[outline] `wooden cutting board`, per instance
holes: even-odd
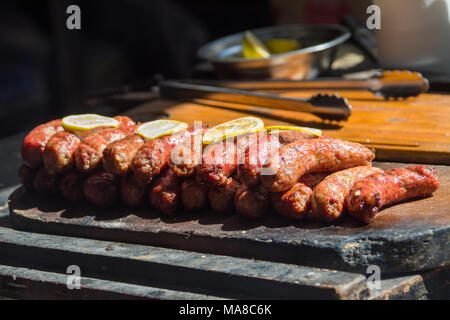
[[[318,128],[323,130],[324,134],[334,137],[363,143],[372,148],[376,149],[377,160],[382,161],[412,162],[419,163],[450,164],[450,95],[430,94],[423,94],[417,97],[407,99],[387,101],[368,92],[347,91],[337,93],[347,98],[352,107],[352,114],[348,121],[335,122],[325,121],[311,114],[281,110],[276,110],[246,105],[210,101],[198,99],[196,103],[173,101],[157,99],[145,103],[128,113],[134,117],[143,121],[148,120],[155,116],[163,116],[192,123],[196,120],[202,120],[205,124],[213,125],[236,118],[252,114],[261,117],[267,125],[282,124],[298,125]],[[277,91],[276,93],[291,97],[307,98],[316,93],[311,91]],[[230,110],[238,107],[241,111]],[[320,91],[324,93],[335,93]]]

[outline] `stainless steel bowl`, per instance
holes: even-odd
[[[282,38],[295,39],[300,42],[302,49],[279,54],[274,54],[267,58],[251,59],[242,57],[242,40],[244,32],[237,33],[214,41],[201,47],[198,52],[199,57],[212,62],[219,77],[224,78],[242,78],[253,79],[257,78],[300,79],[308,79],[313,78],[330,67],[338,46],[350,38],[350,34],[347,29],[338,25],[282,25],[250,30],[262,41],[275,38]]]

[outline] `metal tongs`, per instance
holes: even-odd
[[[429,81],[419,73],[405,70],[381,71],[377,71],[370,73],[365,72],[346,75],[342,78],[323,78],[315,80],[273,80],[251,81],[191,81],[191,83],[200,84],[208,84],[221,87],[245,90],[334,90],[338,91],[353,90],[360,90],[369,91],[378,96],[382,96],[386,99],[393,98],[406,98],[416,96],[429,90]]]
[[[345,98],[341,98],[337,95],[323,95],[321,94],[315,95],[309,99],[294,98],[284,97],[279,95],[263,93],[213,86],[174,81],[162,81],[153,89],[158,91],[161,96],[166,98],[183,100],[188,99],[202,99],[243,104],[248,104],[263,107],[311,113],[323,119],[330,120],[347,120],[351,113],[351,107]]]

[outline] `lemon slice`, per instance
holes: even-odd
[[[316,136],[320,136],[322,135],[322,131],[318,129],[310,128],[306,127],[288,126],[269,126],[264,129],[268,131],[279,130],[299,131],[311,134]]]
[[[137,128],[136,133],[145,138],[149,139],[153,139],[178,132],[179,131],[187,129],[188,125],[187,123],[174,120],[169,120],[163,119],[165,120],[158,120],[147,122],[141,125]]]
[[[262,120],[258,118],[254,117],[243,117],[227,122],[218,125],[210,129],[204,134],[203,139],[203,144],[209,144],[217,142],[226,139],[244,134],[255,132],[264,129],[264,124]]]
[[[244,36],[242,42],[242,48],[243,56],[246,58],[266,58],[270,56],[269,52],[262,42],[250,31],[245,31]]]
[[[99,127],[118,127],[120,122],[113,118],[99,115],[97,114],[81,114],[79,115],[73,115],[67,116],[62,119],[62,127],[67,131],[81,131],[90,130]]]
[[[270,53],[275,54],[288,52],[290,51],[299,50],[301,47],[300,43],[296,40],[292,39],[271,39],[266,41],[265,40],[264,44],[269,51]]]

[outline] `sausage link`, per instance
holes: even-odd
[[[98,168],[101,164],[103,159],[103,152],[107,145],[115,141],[122,139],[127,136],[133,134],[135,127],[133,126],[134,122],[130,118],[123,116],[113,117],[120,122],[119,128],[102,128],[98,130],[93,130],[93,132],[82,139],[75,153],[75,162],[77,169],[83,172],[92,172]]]
[[[63,131],[55,134],[50,138],[45,147],[43,154],[43,162],[48,172],[53,173],[57,173],[61,172],[66,171],[72,168],[74,164],[74,154],[77,149],[80,142],[80,139],[73,133]]]
[[[92,173],[85,181],[83,185],[83,192],[86,199],[95,205],[99,207],[108,207],[114,205],[118,201],[119,197],[119,193],[118,178],[111,174],[106,172],[103,170],[99,170],[99,171]]]
[[[86,178],[85,174],[75,170],[71,170],[63,174],[60,181],[59,186],[59,190],[62,196],[67,200],[75,202],[78,202],[84,199],[83,186],[85,178]]]
[[[54,134],[63,130],[61,123],[61,119],[57,119],[49,122],[38,126],[31,131],[24,139],[22,146],[21,152],[23,161],[29,168],[38,168],[43,162],[43,153],[46,145],[48,141]]]
[[[423,165],[418,165],[405,168],[388,169],[385,173],[376,173],[368,176],[356,182],[350,191],[346,199],[346,204],[349,214],[358,220],[364,223],[371,223],[376,217],[380,209],[384,206],[413,198],[428,196],[438,189],[439,185],[439,180],[436,172],[433,168]]]
[[[257,189],[251,189],[244,185],[242,185],[236,192],[234,202],[237,213],[242,216],[247,218],[254,219],[262,217],[266,214],[270,207],[270,203],[268,195],[263,190]]]
[[[59,175],[55,175],[48,173],[44,166],[42,166],[37,171],[33,181],[33,186],[35,190],[39,193],[50,195],[54,195],[58,194],[59,190],[58,186],[59,184]]]
[[[19,168],[19,177],[22,184],[25,188],[29,190],[33,190],[34,188],[34,184],[33,182],[38,169],[34,168],[30,168],[24,164]]]
[[[311,189],[313,189],[329,175],[332,173],[330,172],[316,172],[318,173],[313,173],[304,175],[300,178],[298,182],[303,184],[310,188]]]
[[[199,183],[194,179],[187,179],[182,183],[181,188],[181,195],[182,203],[185,209],[189,211],[197,211],[206,208],[208,205],[208,188],[206,185]]]
[[[180,203],[180,196],[181,191],[180,184],[181,184],[180,180],[171,169],[168,168],[164,171],[161,174],[154,182],[150,190],[150,202],[154,208],[161,212],[165,215],[170,216],[175,216]]]
[[[238,167],[238,174],[243,182],[250,187],[254,187],[260,183],[259,179],[263,165],[267,163],[268,159],[279,150],[282,146],[295,141],[317,138],[315,136],[298,131],[282,130],[268,135],[264,135],[258,134],[255,143],[250,144],[246,149],[242,161],[239,162]]]
[[[202,156],[202,139],[203,133],[208,129],[204,127],[196,134],[194,134],[182,144],[176,145],[173,149],[170,157],[168,163],[169,167],[174,171],[177,176],[184,177],[191,177],[195,175],[197,166],[201,162]]]
[[[234,202],[234,198],[237,191],[241,185],[238,181],[231,177],[229,177],[224,187],[214,187],[210,188],[208,196],[209,196],[209,200],[211,207],[215,212],[222,213],[231,213],[235,211]]]
[[[131,180],[129,175],[121,177],[120,187],[120,191],[122,202],[126,205],[130,207],[135,207],[140,205],[144,202],[145,196],[149,190],[144,187],[140,187],[134,184]]]
[[[272,205],[279,215],[287,219],[300,220],[308,217],[311,201],[312,189],[302,183],[297,183],[291,188],[287,191],[283,193],[274,193],[270,194],[270,198]]]
[[[276,133],[277,134],[271,133],[273,135],[278,135],[279,141],[282,145],[286,145],[293,142],[303,140],[314,139],[318,138],[317,136],[307,133],[299,131],[291,130],[281,130]]]
[[[357,181],[375,173],[383,173],[383,170],[375,167],[367,166],[360,166],[336,172],[328,176],[314,188],[312,199],[312,218],[325,221],[332,221],[340,218],[345,208],[345,199],[354,183]]]
[[[337,171],[356,166],[369,165],[374,157],[374,152],[370,149],[360,144],[345,141],[337,139],[322,138],[318,139],[297,141],[282,147],[278,153],[271,156],[268,162],[264,167],[265,171],[260,177],[263,186],[270,192],[282,192],[287,190],[293,186],[298,181],[300,177],[308,173],[330,171]]]
[[[239,159],[243,157],[245,152],[249,145],[254,144],[258,138],[258,134],[251,134],[229,139],[225,141],[209,145],[205,149],[203,153],[202,162],[197,168],[197,176],[198,180],[212,187],[220,187],[225,185],[229,176],[236,170]]]
[[[120,140],[113,142],[107,146],[103,153],[103,166],[106,171],[115,175],[119,176],[123,176],[127,173],[130,166],[134,157],[139,149],[144,143],[144,138],[137,134],[133,134],[135,135],[128,136]]]
[[[195,127],[171,135],[146,141],[138,151],[133,159],[130,169],[132,172],[134,182],[139,185],[142,186],[149,184],[152,180],[154,176],[158,175],[161,171],[167,167],[168,161],[172,150],[175,146],[184,142],[184,140],[190,138],[192,135],[197,134],[204,128],[195,128]]]

